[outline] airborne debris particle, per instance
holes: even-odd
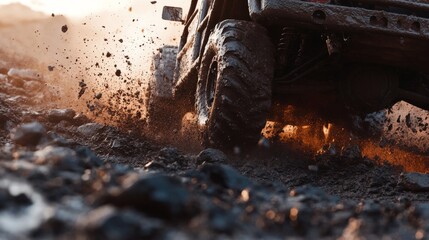
[[[156,1],[151,1],[151,4],[156,4],[158,2]]]
[[[88,103],[87,106],[87,107],[91,112],[95,111],[95,106]]]
[[[107,52],[106,54],[106,58],[107,56],[108,58],[112,56],[113,55],[109,52]]]
[[[63,25],[61,29],[63,33],[66,33],[68,30],[68,26],[67,25]]]
[[[80,83],[79,81],[79,87],[81,88],[78,94],[78,99],[84,94],[87,88],[87,85],[84,81],[83,79]]]
[[[132,12],[133,8],[131,7],[129,7],[128,10],[130,12]]]
[[[50,15],[53,17],[55,17],[55,14],[53,13]]]
[[[48,66],[48,70],[51,71],[55,70],[54,69],[54,66]]]
[[[117,69],[119,70],[116,70],[115,75],[119,77],[120,75],[121,77],[121,70]]]
[[[122,43],[123,43],[123,39],[119,39],[119,42]]]

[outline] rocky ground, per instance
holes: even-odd
[[[270,148],[262,148],[237,154],[227,154],[215,149],[205,149],[198,153],[156,143],[145,135],[94,122],[82,114],[71,109],[50,109],[42,106],[51,95],[45,91],[43,77],[34,70],[17,69],[4,62],[0,71],[0,239],[238,239],[334,239],[425,239],[429,233],[429,174],[405,173],[401,168],[392,166],[379,159],[367,159],[355,144],[338,151],[329,145],[317,153],[298,152],[280,143],[270,143]]]

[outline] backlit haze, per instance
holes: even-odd
[[[24,0],[17,1],[0,0],[0,33],[3,37],[0,40],[1,51],[27,61],[32,58],[59,97],[62,107],[77,107],[86,112],[96,110],[107,104],[113,108],[130,113],[134,113],[141,110],[144,87],[150,73],[149,69],[152,58],[163,45],[177,45],[182,29],[182,24],[175,22],[166,21],[161,18],[163,6],[174,6],[184,8],[185,14],[190,1],[162,0],[158,1],[138,0],[121,1],[105,0]],[[82,80],[87,86],[85,93],[78,98]],[[102,97],[96,99],[93,97],[101,93]],[[126,93],[131,93],[135,96],[122,96]],[[53,67],[54,71],[48,71],[48,66]]]

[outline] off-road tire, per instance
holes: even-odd
[[[261,26],[252,22],[236,20],[225,20],[216,26],[211,34],[200,65],[196,96],[196,108],[198,123],[202,137],[202,144],[206,146],[226,148],[240,147],[255,143],[260,139],[262,129],[266,122],[266,118],[271,107],[271,85],[274,68],[274,49],[265,29]]]
[[[151,75],[149,78],[146,94],[146,123],[151,131],[171,130],[179,125],[180,127],[180,120],[176,120],[182,116],[177,116],[177,112],[178,106],[176,106],[172,91],[173,85],[173,77],[177,52],[177,47],[169,46],[164,46],[159,51],[152,59],[151,68]]]

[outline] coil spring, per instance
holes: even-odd
[[[277,47],[277,52],[278,64],[283,67],[289,68],[293,65],[297,55],[297,52],[299,48],[299,43],[296,47],[299,36],[293,28],[285,27],[282,30],[279,41]]]
[[[287,51],[293,39],[296,34],[293,29],[286,27],[285,26],[282,30],[282,33],[281,33],[278,45],[278,51]]]

